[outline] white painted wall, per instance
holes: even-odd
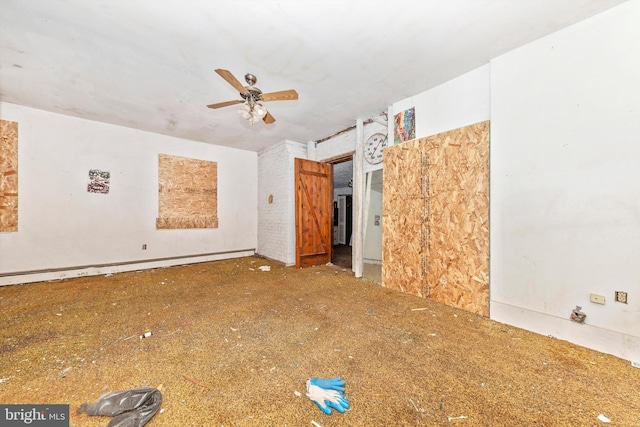
[[[122,271],[249,255],[253,254],[257,243],[257,153],[206,144],[55,114],[7,103],[0,103],[0,119],[19,122],[19,232],[0,233],[0,285]],[[219,229],[156,230],[155,223],[158,212],[158,153],[218,162],[218,203]],[[99,169],[111,172],[111,193],[104,195],[87,192],[89,169]],[[33,272],[29,274],[14,275],[21,272]],[[147,244],[147,250],[142,250],[142,244]]]
[[[394,103],[389,110],[388,131],[389,136],[394,136],[394,115],[415,106],[416,139],[422,138],[490,119],[491,108],[490,97],[490,66],[488,64],[427,91]],[[393,137],[388,143],[393,144]]]
[[[319,143],[310,142],[314,145],[315,149],[309,151],[310,159],[318,161],[323,161],[340,155],[353,153],[355,149],[355,130],[342,133]]]
[[[337,196],[340,195],[352,195],[353,193],[352,188],[350,187],[342,187],[338,188],[334,188],[334,201],[337,201]]]
[[[495,59],[491,64],[492,85],[491,166],[491,318],[633,360],[640,360],[640,186],[640,143],[640,111],[638,104],[640,79],[640,1],[631,1]],[[571,322],[568,317],[577,304],[587,315],[585,325]],[[614,302],[615,290],[628,291],[629,304]],[[588,296],[592,293],[606,297],[606,305],[591,304]]]
[[[631,360],[640,361],[640,263],[640,168],[636,165],[640,154],[640,114],[636,96],[640,91],[640,25],[640,2],[631,1],[495,59],[491,63],[428,91],[395,103],[389,109],[389,134],[393,132],[393,114],[415,106],[417,139],[489,119],[491,123],[490,154],[490,237],[491,253],[490,314],[492,319],[562,339]],[[587,316],[584,326],[569,320],[571,310],[580,305]],[[629,304],[613,302],[616,290],[628,291]],[[605,306],[588,301],[591,293],[605,296]]]
[[[259,220],[258,231],[258,246],[257,253],[268,258],[282,262],[288,265],[295,265],[296,246],[295,223],[295,195],[294,158],[307,158],[307,144],[284,140],[260,152],[258,158],[258,216]],[[269,195],[273,195],[273,203],[269,204]]]

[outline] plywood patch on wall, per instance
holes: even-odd
[[[159,194],[159,215],[156,221],[156,228],[161,229],[198,228],[218,228],[217,203],[217,162],[199,160],[160,154],[158,166]]]
[[[382,284],[387,287],[483,315],[488,316],[489,278],[489,170],[488,166],[489,144],[489,121],[386,148],[384,153],[383,204],[383,227]]]
[[[0,232],[7,232],[18,231],[18,123],[4,120],[0,120]]]

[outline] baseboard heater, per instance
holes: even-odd
[[[183,259],[205,257],[223,255],[246,252],[251,252],[255,253],[256,248],[250,248],[248,249],[244,249],[198,254],[186,255],[158,258],[113,263],[99,264],[93,264],[81,266],[66,267],[45,269],[14,272],[4,273],[0,273],[0,277],[7,277],[61,272],[87,269],[92,268],[103,268],[123,266],[135,264],[141,264],[177,260]]]

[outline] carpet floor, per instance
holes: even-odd
[[[395,426],[603,426],[602,415],[618,426],[640,426],[640,370],[619,358],[503,324],[473,314],[387,289],[369,281],[354,278],[350,269],[329,265],[297,270],[256,256],[229,260],[109,275],[0,287],[0,404],[70,404],[70,426],[105,427],[111,418],[75,413],[82,403],[95,401],[103,393],[145,386],[161,389],[162,405],[147,426],[312,426]],[[350,409],[344,413],[323,414],[305,395],[305,382],[309,377],[344,378]]]

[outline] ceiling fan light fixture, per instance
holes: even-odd
[[[251,109],[249,105],[245,103],[245,104],[240,105],[238,108],[238,113],[245,119],[249,120],[251,117]]]
[[[267,111],[266,107],[262,104],[258,102],[256,102],[253,109],[254,113],[261,119],[266,115]]]
[[[238,109],[239,114],[245,119],[249,121],[252,125],[258,121],[264,118],[267,113],[266,107],[262,104],[258,102],[249,102],[247,101],[241,105]]]

